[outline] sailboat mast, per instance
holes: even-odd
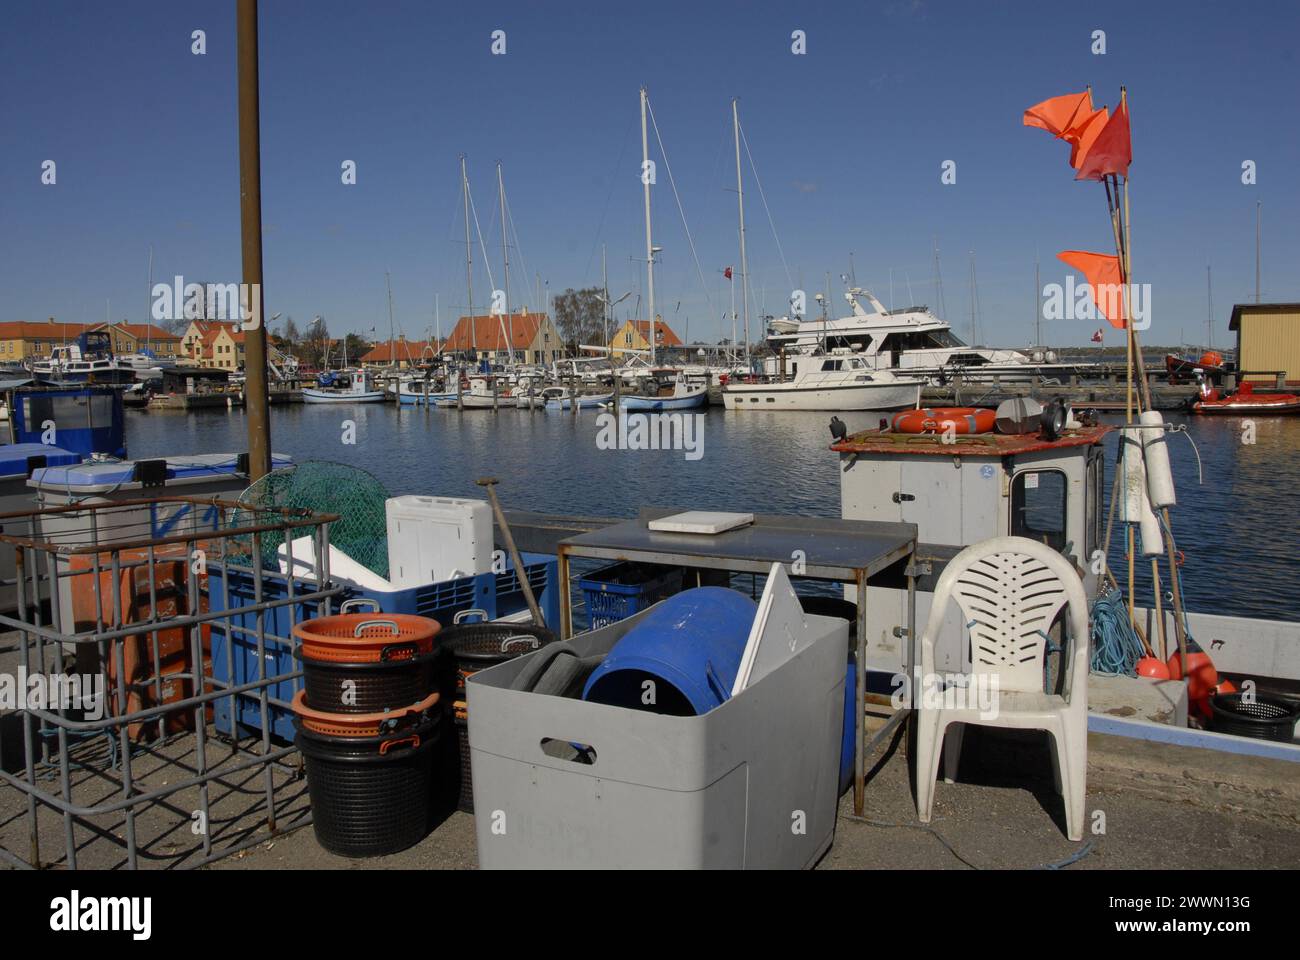
[[[474,319],[472,300],[472,250],[470,230],[469,201],[469,188],[466,170],[466,160],[465,155],[461,153],[460,158],[464,207],[464,218],[467,272],[467,300],[472,352],[477,353],[476,336],[476,325]]]
[[[1041,347],[1041,317],[1042,311],[1040,277],[1040,267],[1038,255],[1036,253],[1035,266],[1034,297],[1035,307],[1035,316],[1034,320],[1035,328],[1035,347]]]
[[[733,98],[733,130],[734,134],[739,214],[739,243],[742,284],[743,329],[745,338],[745,367],[750,368],[749,304],[748,299],[748,274],[745,241],[743,183],[740,153],[740,132],[738,114],[738,98]]]
[[[602,308],[604,331],[604,345],[606,349],[606,359],[611,360],[609,331],[610,317],[609,294],[607,270],[606,245],[602,242],[602,281],[603,293]]]
[[[510,362],[514,363],[513,346],[513,318],[510,307],[509,266],[506,226],[506,208],[502,170],[502,164],[499,160],[497,164],[502,238],[502,248],[504,267],[504,285],[505,307],[509,329],[509,335],[508,354]]]
[[[151,244],[149,248],[148,273],[148,292],[149,290],[148,304],[145,317],[146,332],[148,349],[152,352],[152,291],[153,287],[152,276],[152,271],[153,249]]]
[[[651,193],[650,189],[648,145],[647,114],[648,94],[646,88],[642,87],[640,91],[641,125],[643,152],[642,177],[644,194],[645,226],[647,267],[647,289],[649,308],[649,325],[650,359],[652,368],[657,364],[656,353],[656,328],[654,286],[654,252],[652,243],[651,220]]]
[[[387,269],[385,273],[390,329],[389,349],[390,357],[390,363],[396,364],[393,307],[391,288],[390,272]]]
[[[1213,348],[1213,308],[1212,285],[1211,266],[1207,263],[1207,336],[1208,334],[1207,346]]]

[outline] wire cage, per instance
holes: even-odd
[[[292,744],[274,740],[268,712],[291,705],[272,694],[301,687],[301,670],[265,654],[269,647],[292,644],[291,628],[299,619],[329,615],[340,588],[331,584],[328,566],[330,525],[339,517],[291,507],[258,507],[214,497],[159,496],[61,506],[0,515],[0,552],[14,557],[16,611],[1,615],[0,670],[0,859],[19,867],[194,867],[214,861],[311,821],[300,757]],[[230,662],[213,669],[213,629],[246,640],[252,666],[237,675]],[[267,558],[261,541],[281,542],[313,537],[315,559],[309,569]],[[258,710],[264,723],[252,734],[244,727],[219,732],[212,717],[219,701],[231,712]],[[230,598],[229,575],[210,578],[218,570],[252,577],[253,597]],[[264,576],[288,580],[289,592],[263,591]]]

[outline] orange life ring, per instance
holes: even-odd
[[[953,407],[949,408],[930,408],[910,410],[895,414],[890,427],[896,432],[920,434],[945,432],[950,424],[954,434],[971,434],[992,432],[996,419],[995,411],[987,408]]]

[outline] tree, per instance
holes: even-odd
[[[603,305],[599,299],[600,289],[593,287],[576,290],[571,288],[555,296],[553,302],[556,325],[562,340],[571,353],[577,353],[577,347],[581,344],[603,344]]]
[[[350,366],[359,363],[361,357],[370,351],[373,345],[364,337],[355,333],[349,333],[345,336],[346,354]]]
[[[283,341],[291,347],[300,339],[301,335],[293,318],[290,314],[286,318],[283,325],[281,334]]]
[[[308,364],[317,367],[322,367],[328,350],[329,332],[323,317],[316,316],[307,328],[300,358]]]

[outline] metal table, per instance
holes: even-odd
[[[915,653],[915,569],[910,560],[916,549],[917,528],[915,524],[756,514],[754,524],[716,534],[687,534],[650,531],[648,521],[684,511],[682,509],[644,508],[638,518],[563,539],[557,546],[561,599],[561,638],[572,636],[572,603],[570,591],[570,560],[578,557],[762,574],[768,573],[773,563],[781,563],[790,576],[855,584],[858,610],[855,733],[854,811],[862,815],[866,752],[894,729],[910,711],[898,710],[867,745],[863,736],[867,626],[866,586],[869,579],[905,559],[908,594],[906,634],[908,651],[906,669],[910,677]]]

